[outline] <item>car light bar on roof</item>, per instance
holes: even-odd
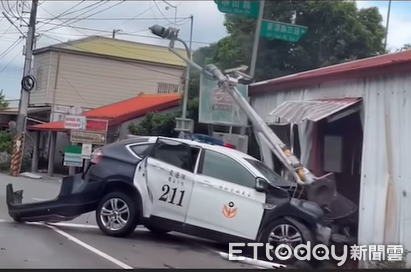
[[[236,146],[229,143],[227,143],[218,139],[205,134],[185,134],[183,139],[187,139],[203,143],[205,143],[213,145],[218,145],[234,149],[236,149]]]

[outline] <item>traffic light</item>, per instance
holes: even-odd
[[[170,39],[171,40],[177,38],[179,30],[174,28],[166,28],[162,26],[158,25],[153,25],[153,26],[149,28],[153,34],[162,38]]]

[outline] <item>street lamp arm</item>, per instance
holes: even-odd
[[[181,56],[173,47],[169,47],[170,52],[171,52],[181,59],[186,62],[192,67],[201,72],[203,71],[203,68],[191,60],[191,56],[190,51],[187,51],[187,46],[184,41],[179,41],[181,42],[185,45],[187,53],[187,57]]]

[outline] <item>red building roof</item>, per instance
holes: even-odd
[[[316,84],[326,81],[338,80],[350,78],[370,76],[386,72],[389,67],[389,72],[396,72],[409,71],[411,60],[411,50],[401,52],[388,54],[344,63],[299,73],[291,75],[255,83],[251,85],[249,91],[250,95],[254,95],[267,92],[273,92]]]
[[[159,111],[174,107],[179,105],[181,98],[181,94],[142,94],[134,98],[122,101],[91,110],[88,111],[82,114],[89,118],[109,120],[109,126],[118,125],[126,121],[141,117],[148,113],[148,112]],[[65,131],[63,121],[41,124],[40,124],[29,127],[30,130]]]

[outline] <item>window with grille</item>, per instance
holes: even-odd
[[[175,93],[179,92],[180,86],[177,84],[162,83],[158,83],[158,93]]]

